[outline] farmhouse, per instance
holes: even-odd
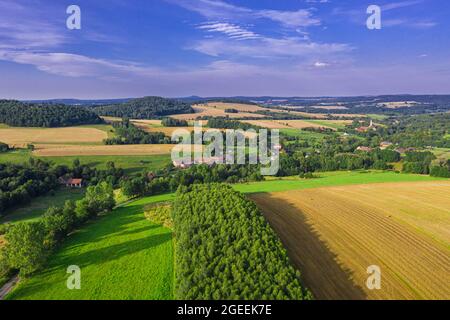
[[[356,150],[357,151],[369,152],[372,151],[372,148],[363,146],[359,146]]]
[[[74,179],[72,178],[64,179],[62,176],[59,180],[60,184],[67,186],[65,187],[76,188],[81,188],[83,184],[83,179]]]

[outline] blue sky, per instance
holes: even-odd
[[[155,95],[171,97],[190,96],[276,95],[281,96],[358,95],[408,93],[450,93],[450,1],[438,0],[399,0],[395,1],[373,0],[281,0],[277,1],[211,0],[73,0],[69,1],[17,0],[0,0],[0,98],[33,99],[58,98],[113,98]],[[76,3],[81,9],[82,30],[67,30],[66,25],[66,7]],[[372,3],[382,8],[382,30],[370,30],[366,28],[367,8]]]

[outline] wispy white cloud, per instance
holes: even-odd
[[[314,67],[321,68],[322,68],[330,66],[330,64],[325,62],[316,61],[314,64]]]
[[[246,42],[241,42],[219,39],[206,39],[198,41],[188,48],[208,55],[217,57],[222,56],[236,57],[259,58],[273,59],[287,57],[305,58],[317,56],[324,56],[339,53],[344,53],[352,51],[352,47],[346,44],[338,43],[322,43],[307,41],[303,38],[295,37],[289,37],[280,39],[268,37],[261,37],[250,43]]]
[[[317,18],[313,18],[311,11],[306,9],[302,9],[294,11],[270,10],[256,10],[244,7],[233,5],[224,1],[218,0],[165,0],[169,2],[180,6],[191,11],[196,12],[206,18],[211,19],[231,19],[236,20],[247,19],[268,19],[281,24],[281,25],[294,28],[320,25],[321,21]]]
[[[392,2],[388,4],[381,6],[382,11],[386,11],[413,6],[418,4],[423,3],[424,0],[408,0],[410,1],[406,1]]]
[[[242,27],[235,24],[227,23],[219,23],[206,23],[201,25],[197,27],[198,29],[205,30],[209,32],[216,32],[224,34],[231,39],[242,40],[256,39],[260,37],[259,35]]]

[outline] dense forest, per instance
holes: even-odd
[[[148,119],[175,114],[192,113],[194,112],[190,104],[176,100],[157,97],[145,97],[143,98],[135,99],[122,103],[100,106],[92,106],[91,110],[102,116],[108,116],[135,119]]]
[[[171,139],[161,132],[146,132],[142,130],[134,125],[127,119],[123,119],[121,122],[114,122],[113,126],[116,137],[107,139],[104,141],[106,145],[116,145],[139,144],[166,144],[171,143]]]
[[[86,124],[93,124],[102,123],[103,121],[93,112],[80,107],[76,107],[59,104],[38,104],[24,103],[13,100],[0,100],[0,123],[4,123],[11,126],[26,127],[59,127],[72,126]]]
[[[299,272],[292,267],[283,245],[257,208],[255,204],[228,186],[213,184],[196,185],[191,188],[181,188],[177,194],[172,213],[177,237],[175,294],[177,299],[202,300],[202,299],[247,300],[289,299],[298,300],[311,298],[311,294],[301,285]]]

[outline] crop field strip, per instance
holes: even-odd
[[[96,143],[101,142],[108,137],[106,132],[95,128],[83,127],[68,127],[66,128],[12,128],[0,129],[0,141],[12,145],[25,145],[29,143],[55,144],[82,143]]]
[[[307,190],[251,195],[281,238],[295,264],[302,270],[306,286],[312,290],[317,299],[450,299],[450,265],[449,234],[450,226],[450,182],[446,181],[433,182],[381,184],[321,188]],[[366,268],[373,264],[381,266],[382,276],[382,290],[371,290],[366,289],[365,282],[367,278]]]
[[[174,145],[168,144],[157,144],[155,145],[100,145],[92,146],[88,145],[68,146],[69,145],[61,146],[54,146],[50,148],[44,148],[38,149],[33,152],[33,155],[40,157],[52,157],[75,156],[110,156],[131,155],[129,156],[138,155],[155,155],[170,154],[171,151]]]

